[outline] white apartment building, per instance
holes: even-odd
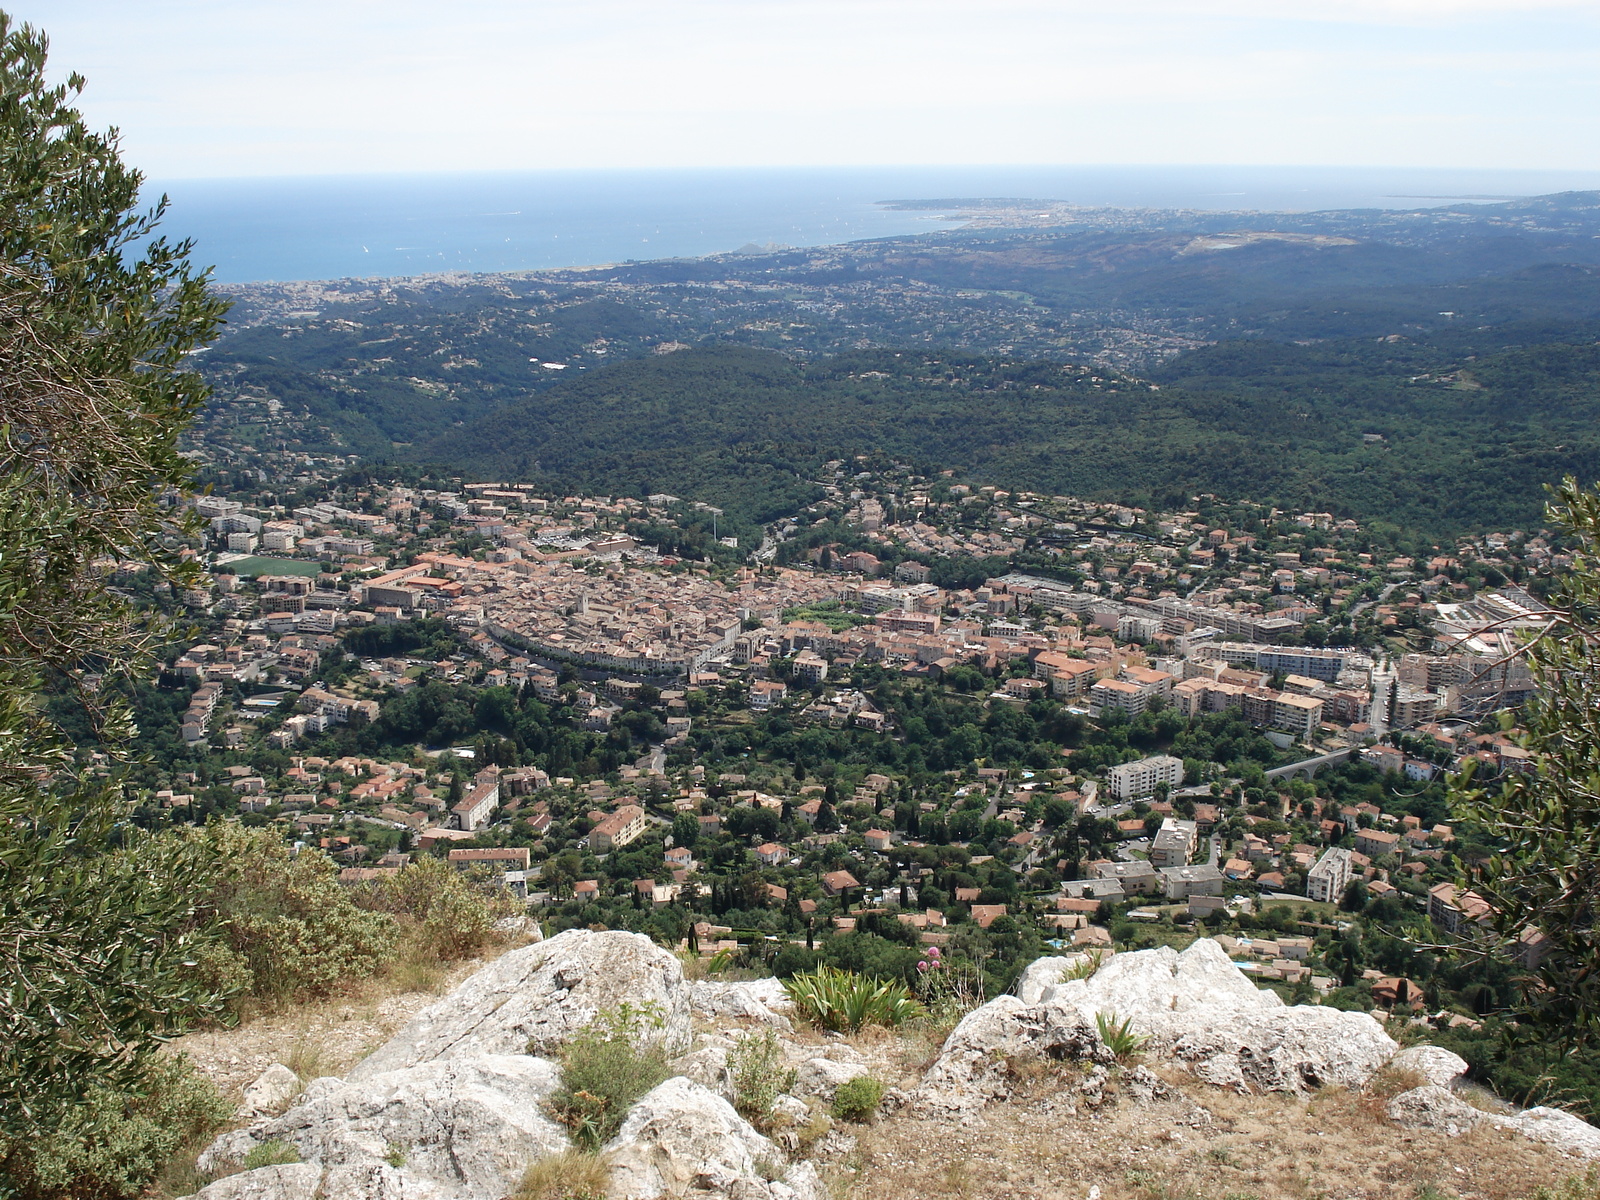
[[[1161,783],[1173,788],[1183,783],[1184,767],[1181,759],[1163,755],[1123,764],[1110,768],[1108,784],[1111,797],[1118,801],[1135,799],[1153,794]]]
[[[1336,903],[1342,898],[1352,876],[1352,865],[1349,851],[1338,847],[1329,847],[1322,855],[1307,875],[1307,895],[1311,900]]]

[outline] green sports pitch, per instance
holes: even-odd
[[[307,561],[255,556],[229,562],[219,567],[218,571],[230,571],[237,575],[253,578],[276,575],[292,575],[315,576],[321,574],[321,564]]]

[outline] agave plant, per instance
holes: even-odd
[[[820,1027],[831,1031],[852,1032],[868,1024],[896,1026],[924,1014],[925,1010],[902,983],[874,979],[823,964],[812,972],[797,974],[784,982],[785,989],[801,1015]]]
[[[1115,1012],[1104,1011],[1096,1013],[1096,1023],[1102,1041],[1119,1062],[1126,1062],[1138,1055],[1149,1040],[1149,1035],[1134,1032],[1132,1028],[1132,1017],[1119,1019]]]

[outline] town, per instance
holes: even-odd
[[[349,482],[344,462],[293,463],[294,504],[264,485],[173,501],[211,585],[158,600],[198,617],[204,637],[172,651],[155,690],[172,712],[149,802],[164,821],[231,817],[272,826],[337,858],[351,887],[403,870],[416,854],[441,854],[485,885],[509,889],[550,920],[642,928],[673,944],[769,955],[858,932],[913,952],[924,945],[1112,947],[1213,927],[1264,981],[1392,1001],[1400,963],[1358,963],[1315,933],[1339,910],[1391,901],[1449,931],[1479,908],[1452,883],[1465,836],[1448,822],[1439,782],[1469,761],[1484,779],[1526,769],[1528,757],[1498,719],[1526,700],[1532,683],[1512,648],[1540,608],[1528,589],[1565,559],[1545,531],[1511,531],[1403,555],[1349,521],[1197,496],[1188,510],[1163,513],[918,476],[905,463],[830,462],[818,504],[772,525],[758,548],[703,537],[698,559],[679,549],[717,510],[675,497],[560,497],[494,481]],[[1243,935],[1286,903],[1297,906],[1259,938]]]

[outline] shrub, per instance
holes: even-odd
[[[1119,1062],[1126,1062],[1138,1054],[1149,1040],[1149,1036],[1132,1031],[1132,1018],[1119,1019],[1114,1012],[1098,1012],[1096,1016],[1096,1023],[1102,1041]]]
[[[741,1036],[727,1058],[732,1078],[735,1108],[759,1128],[767,1124],[778,1096],[793,1086],[797,1072],[786,1065],[780,1043],[772,1030],[768,1028],[761,1033]]]
[[[475,885],[470,877],[443,860],[426,856],[415,859],[409,867],[355,898],[358,905],[410,919],[422,950],[443,961],[465,959],[481,951],[493,937],[493,923],[500,917],[512,915],[519,909],[509,892],[488,892]]]
[[[278,834],[269,829],[246,829],[232,822],[218,822],[195,834],[224,869],[204,904],[208,914],[222,921],[227,943],[199,963],[211,983],[241,986],[256,999],[279,1002],[329,994],[372,974],[393,958],[400,930],[392,916],[359,908],[339,883],[337,866],[320,851],[307,849],[293,856]]]
[[[836,1118],[856,1122],[865,1122],[871,1120],[877,1111],[885,1090],[885,1084],[869,1076],[859,1076],[839,1086],[830,1109]]]
[[[137,1093],[88,1084],[79,1104],[65,1111],[50,1130],[28,1137],[0,1138],[0,1180],[5,1180],[7,1200],[130,1200],[143,1194],[169,1160],[184,1149],[196,1150],[232,1113],[233,1108],[184,1057],[159,1056],[149,1063],[145,1086]]]
[[[662,1032],[666,1017],[655,1003],[638,1006],[625,1003],[598,1015],[566,1048],[560,1075],[560,1086],[549,1103],[554,1118],[569,1128],[580,1147],[593,1152],[615,1135],[634,1101],[668,1077],[667,1050]]]
[[[852,1032],[869,1023],[896,1027],[908,1020],[925,1015],[925,1010],[901,982],[879,981],[823,964],[813,972],[798,974],[784,981],[784,988],[802,1016],[822,1028],[833,1031]]]
[[[518,1188],[509,1200],[605,1200],[608,1182],[608,1170],[605,1160],[597,1155],[569,1149],[540,1158],[526,1169]]]

